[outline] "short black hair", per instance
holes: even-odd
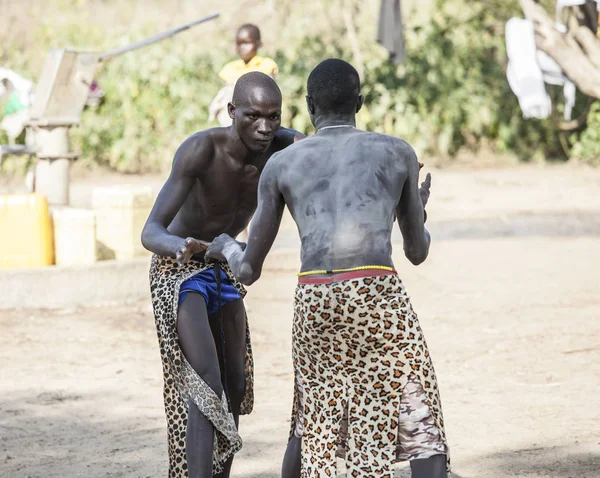
[[[261,72],[254,71],[244,74],[238,79],[234,87],[232,102],[239,107],[246,103],[250,95],[250,91],[255,88],[266,90],[273,92],[281,98],[281,92],[277,84],[273,79],[273,78]]]
[[[247,30],[254,39],[260,41],[261,39],[261,34],[260,30],[257,26],[253,24],[248,23],[242,25],[238,28],[237,33],[238,34],[243,30]]]
[[[326,112],[347,114],[355,112],[358,99],[360,92],[360,81],[358,73],[354,67],[348,63],[340,59],[327,59],[318,64],[312,71],[309,76],[307,83],[307,94],[312,97],[316,108]]]

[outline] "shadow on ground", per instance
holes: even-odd
[[[576,447],[538,447],[534,448],[518,450],[498,453],[481,459],[489,462],[491,468],[498,471],[494,476],[503,477],[541,477],[564,478],[596,478],[600,476],[600,448],[595,452],[583,449],[579,452]]]
[[[166,447],[163,424],[142,415],[123,417],[111,410],[100,410],[93,407],[98,401],[98,394],[78,395],[62,391],[0,397],[0,476],[39,478],[56,478],[64,476],[64,461],[68,460],[71,465],[68,478],[87,477],[150,477],[165,476],[167,471]],[[477,468],[486,470],[485,475],[496,478],[509,477],[595,478],[600,477],[600,452],[592,448],[572,446],[568,447],[538,447],[497,453],[476,458]],[[284,445],[267,439],[246,441],[234,475],[241,478],[279,478],[280,463],[263,463],[260,458],[273,452],[274,448],[280,449],[283,457]],[[468,462],[464,470],[456,469],[453,478],[478,478],[468,473]],[[395,478],[410,478],[410,468],[405,465],[396,471]],[[32,435],[31,430],[43,430]]]
[[[477,460],[479,468],[483,462],[487,464],[487,470],[485,476],[500,478],[516,477],[523,478],[531,477],[540,478],[600,478],[600,453],[577,451],[572,447],[541,447],[536,448],[508,451],[485,456]],[[242,478],[280,478],[279,473],[251,472],[242,472],[238,474]],[[405,464],[397,467],[393,478],[411,478],[410,467]],[[479,477],[457,469],[448,478],[477,478]],[[269,444],[256,444],[258,449]],[[250,441],[244,446],[255,447]],[[345,474],[340,474],[337,478],[347,478]]]
[[[109,410],[103,410],[92,407],[94,403],[98,403],[98,394],[81,395],[71,394],[64,390],[0,398],[0,476],[37,478],[120,477],[148,477],[167,476],[165,432],[156,421],[143,416],[121,417]],[[65,476],[65,460],[72,465]]]

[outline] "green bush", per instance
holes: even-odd
[[[598,165],[600,162],[600,102],[596,102],[590,107],[590,112],[587,117],[587,126],[585,130],[573,136],[573,147],[571,153],[573,157],[593,165]]]
[[[542,158],[564,158],[554,117],[544,121],[524,120],[515,97],[507,83],[504,25],[511,16],[521,16],[518,0],[490,0],[486,2],[466,2],[462,0],[436,0],[432,16],[420,24],[410,24],[406,31],[407,52],[405,65],[399,66],[388,62],[385,51],[375,43],[372,31],[358,28],[359,42],[364,63],[363,91],[367,100],[357,119],[359,127],[403,137],[424,157],[438,156],[450,160],[463,149],[475,151],[482,147],[496,152],[513,154],[525,161]],[[81,127],[73,130],[74,148],[81,151],[83,161],[96,162],[122,172],[146,172],[167,169],[177,147],[188,135],[208,127],[208,105],[221,86],[217,73],[224,63],[232,59],[228,36],[223,34],[208,47],[191,41],[171,40],[117,58],[109,62],[99,71],[98,80],[106,95],[101,107],[84,111]],[[344,25],[324,25],[322,21],[312,34],[290,37],[285,46],[274,52],[261,52],[275,58],[280,68],[278,82],[284,95],[283,124],[308,134],[313,132],[305,107],[305,82],[311,69],[324,58],[337,57],[356,63]],[[0,56],[14,60],[4,63],[35,79],[43,58],[38,54],[48,46],[67,45],[98,50],[115,46],[115,38],[106,38],[101,28],[84,28],[82,22],[54,26],[43,25],[35,31],[35,39],[40,48],[28,51],[28,55],[18,55],[19,48],[0,47]],[[597,105],[590,115],[587,129],[570,137],[573,153],[591,163],[599,157],[600,111]],[[157,30],[148,24],[146,31],[131,31],[121,43],[135,40]]]
[[[125,55],[108,63],[99,77],[99,82],[105,93],[105,101],[98,109],[84,111],[82,125],[73,135],[75,146],[81,150],[84,156],[122,172],[159,171],[163,165],[169,164],[178,145],[188,136],[199,130],[207,127],[208,105],[220,87],[217,72],[220,65],[215,63],[211,57],[190,46],[180,45],[174,50],[172,44],[168,46],[154,46],[142,55]]]
[[[366,58],[363,85],[366,103],[358,118],[359,125],[372,130],[404,137],[422,154],[451,157],[464,148],[476,150],[484,144],[501,153],[512,152],[525,161],[533,158],[563,155],[554,121],[523,120],[517,100],[506,81],[506,55],[503,31],[505,22],[512,16],[519,14],[518,2],[491,1],[492,5],[472,4],[465,14],[458,14],[457,3],[437,1],[433,18],[422,26],[407,32],[407,60],[401,68],[389,62],[381,50],[372,43],[367,45],[362,55]],[[306,38],[296,48],[293,56],[281,51],[276,60],[281,66],[280,83],[284,92],[288,114],[286,118],[294,128],[307,132],[311,130],[304,106],[305,80],[310,70],[320,59],[336,55],[352,62],[352,54],[345,40],[344,30],[331,36],[341,39],[338,43],[325,45],[318,37]]]

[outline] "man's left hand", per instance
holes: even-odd
[[[423,205],[424,209],[425,208],[428,202],[430,196],[431,180],[431,174],[427,173],[425,181],[421,184],[421,186],[419,190],[419,194],[421,198]]]
[[[227,260],[224,254],[224,251],[227,246],[236,241],[227,234],[221,234],[214,239],[211,243],[206,252],[205,257],[217,261],[225,261]]]

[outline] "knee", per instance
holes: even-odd
[[[246,387],[245,369],[242,368],[241,370],[232,371],[229,375],[228,380],[228,388],[230,396],[231,404],[235,411],[239,411],[239,408],[243,399]]]
[[[211,370],[204,373],[200,375],[206,384],[220,397],[223,393],[223,385],[221,381],[221,377],[218,369],[216,370]]]
[[[220,398],[223,392],[223,385],[221,379],[220,371],[218,367],[210,366],[206,364],[190,364],[194,370],[206,384],[209,388],[210,387]]]

